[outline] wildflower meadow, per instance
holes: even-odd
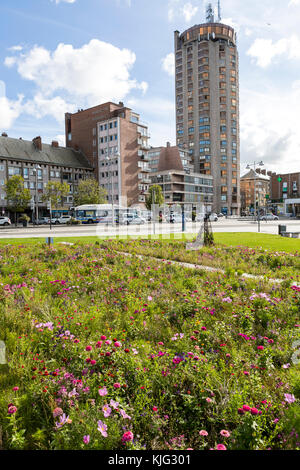
[[[34,245],[0,245],[0,338],[5,358],[0,365],[0,448],[28,450],[77,450],[82,449],[115,450],[292,450],[300,449],[300,389],[298,357],[300,319],[299,253],[275,253],[243,248],[212,248],[193,254],[185,251],[184,242],[135,241],[125,242],[108,240],[104,242],[76,243],[71,246],[59,244],[49,247],[41,243]],[[208,272],[204,269],[191,269],[153,258],[175,259],[223,268],[224,272]],[[263,275],[263,279],[248,279],[236,274],[235,270]],[[284,278],[282,283],[270,282],[269,278]]]

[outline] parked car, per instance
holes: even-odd
[[[66,224],[71,221],[72,217],[73,216],[67,215],[62,215],[64,216],[59,217],[61,218],[55,219],[55,224]]]
[[[11,225],[11,222],[9,218],[4,216],[0,216],[0,225],[7,226]]]
[[[218,221],[218,217],[216,213],[213,213],[209,215],[209,220],[213,222],[217,222]],[[198,214],[196,218],[196,221],[203,221],[204,219],[204,214]]]
[[[271,220],[271,221],[275,220],[279,220],[277,216],[271,213],[268,213],[266,214],[262,216],[261,215],[261,220],[264,221],[266,221]]]
[[[36,225],[46,225],[50,223],[50,218],[48,217],[41,217],[37,220],[39,221],[34,220],[33,224]]]
[[[218,216],[218,218],[221,218],[225,216],[223,213],[219,213]]]
[[[128,225],[141,225],[146,224],[146,220],[144,218],[137,216],[135,217],[134,217],[130,219],[128,219],[129,221]]]

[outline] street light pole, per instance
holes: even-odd
[[[246,168],[246,169],[250,169],[252,165],[254,168],[254,210],[254,217],[255,215],[257,216],[258,226],[258,232],[260,232],[260,226],[259,207],[259,197],[258,200],[258,204],[256,208],[256,189],[257,185],[256,182],[257,180],[256,165],[263,166],[264,166],[264,163],[261,161],[258,163],[254,161],[253,164],[248,164]]]
[[[42,168],[38,165],[37,164],[34,170],[36,177],[36,195],[36,203],[35,207],[36,211],[36,224],[39,225],[38,216],[38,170]]]

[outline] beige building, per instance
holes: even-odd
[[[195,25],[182,33],[176,30],[174,34],[175,60],[176,127],[177,144],[179,148],[187,150],[192,158],[195,172],[212,176],[214,181],[214,191],[213,210],[218,213],[222,212],[229,215],[240,214],[240,150],[239,127],[239,75],[237,43],[236,32],[229,26],[215,21],[212,14],[204,24]]]
[[[194,204],[204,203],[208,212],[212,211],[213,193],[213,179],[211,175],[200,174],[194,172],[190,157],[188,152],[180,149],[167,143],[166,147],[151,148],[147,154],[149,166],[151,170],[150,177],[153,184],[158,184],[161,186],[166,205],[172,205],[176,204],[185,205],[187,209]]]

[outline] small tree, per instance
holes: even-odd
[[[15,225],[17,222],[17,215],[16,217],[17,212],[23,212],[27,208],[29,204],[31,199],[31,195],[30,190],[24,187],[24,180],[22,176],[18,175],[14,175],[5,183],[4,189],[6,193],[7,205],[10,210],[14,212],[15,216]]]
[[[74,206],[79,206],[87,204],[105,204],[107,200],[107,192],[104,188],[100,187],[97,181],[93,178],[88,178],[90,179],[80,181],[76,194],[74,196]]]
[[[149,188],[149,193],[146,198],[145,204],[147,209],[150,210],[153,204],[158,204],[156,205],[161,206],[164,202],[164,198],[161,187],[160,185],[155,184]]]
[[[56,209],[60,206],[63,206],[63,197],[66,197],[69,193],[69,186],[67,183],[63,183],[56,181],[49,181],[44,191],[42,198],[43,202],[46,202],[51,201],[51,204],[52,208]]]

